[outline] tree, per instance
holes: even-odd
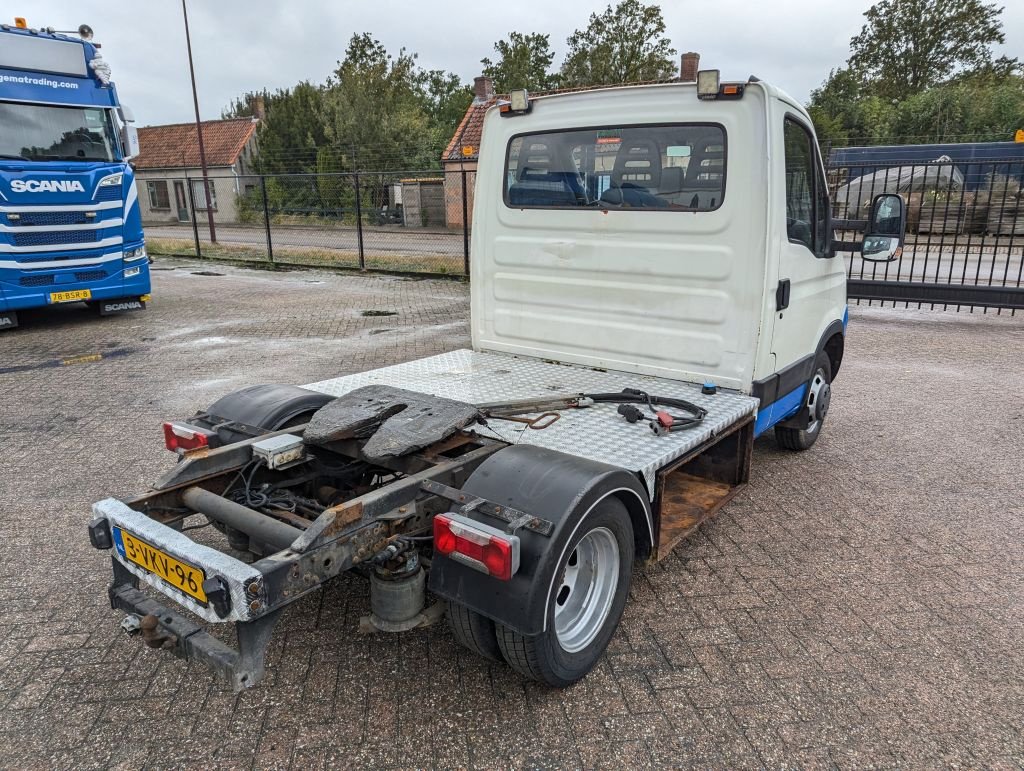
[[[356,165],[364,169],[384,170],[415,167],[437,162],[436,132],[432,132],[423,85],[423,75],[415,63],[415,56],[402,49],[396,58],[389,55],[380,42],[367,33],[352,36],[344,58],[328,82],[325,98],[325,111],[328,137],[339,151],[350,149],[348,154],[339,154],[339,162],[346,166]]]
[[[394,58],[368,33],[353,35],[342,60],[323,86],[305,82],[278,92],[249,92],[237,98],[222,112],[222,118],[252,117],[254,100],[262,97],[266,113],[257,131],[258,169],[269,174],[296,172],[324,174],[354,170],[386,170],[437,167],[441,153],[472,100],[472,90],[455,75],[441,70],[424,70],[416,65],[416,56],[403,50]],[[344,184],[327,180],[277,180],[268,185],[268,195],[295,208],[344,204]]]
[[[560,71],[561,86],[587,86],[669,78],[678,74],[674,58],[676,52],[664,35],[666,28],[659,5],[645,5],[639,0],[622,0],[613,9],[611,5],[600,15],[592,13],[586,29],[575,31],[567,40],[569,51]]]
[[[268,91],[248,92],[235,100],[221,112],[222,118],[254,117],[253,105],[258,98],[263,100],[264,115],[257,129],[257,168],[264,173],[274,173],[294,171],[309,172],[316,170],[317,150],[327,142],[323,111],[324,90],[320,86],[307,82],[301,82],[291,89],[282,89],[272,93]]]
[[[555,56],[550,46],[550,36],[546,34],[511,32],[507,39],[498,41],[494,44],[494,48],[499,57],[496,63],[485,57],[481,60],[484,75],[493,79],[496,92],[505,93],[513,89],[524,88],[530,91],[542,91],[555,87],[558,77],[549,71]]]
[[[473,97],[473,87],[463,83],[457,75],[440,70],[431,70],[420,73],[420,85],[425,101],[425,107],[434,129],[444,135],[445,142],[450,138],[464,115]]]
[[[1005,41],[1000,18],[1003,8],[981,0],[881,0],[864,12],[867,22],[851,42],[850,68],[870,84],[870,92],[887,99],[902,99],[943,81],[956,72],[996,66],[1006,69],[1016,66],[1016,61],[1003,58],[993,63],[991,45]]]

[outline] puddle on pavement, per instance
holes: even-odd
[[[216,272],[212,271],[207,271],[191,271],[190,274],[196,276],[221,277],[225,276],[226,274]]]

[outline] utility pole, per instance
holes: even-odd
[[[216,244],[216,233],[212,208],[212,202],[210,194],[210,188],[201,123],[194,70],[187,13],[186,0],[182,0],[182,4],[190,73],[199,151],[203,182],[205,206],[206,208],[211,242]]]

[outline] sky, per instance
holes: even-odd
[[[188,0],[194,62],[202,119],[216,119],[233,98],[249,90],[286,88],[304,79],[322,83],[336,67],[353,33],[369,32],[394,53],[403,47],[418,54],[421,66],[455,72],[467,82],[480,73],[482,57],[493,57],[493,43],[512,31],[549,33],[558,66],[565,55],[567,37],[608,5],[609,0],[516,0],[512,2],[436,0],[355,2],[343,0]],[[672,0],[660,3],[669,35],[677,51],[699,51],[703,68],[720,68],[724,79],[745,79],[752,73],[805,101],[832,69],[846,62],[849,39],[859,31],[871,0]],[[71,30],[83,23],[90,25],[112,70],[122,102],[131,106],[139,126],[192,121],[193,111],[180,0],[137,0],[113,4],[104,0],[7,0],[0,2],[9,17],[26,16],[30,26]],[[1024,59],[1024,1],[1003,0],[1006,7],[1002,17],[1008,42],[996,52]]]

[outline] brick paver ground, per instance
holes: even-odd
[[[161,445],[160,420],[187,415],[229,390],[260,381],[308,382],[468,345],[468,290],[458,283],[311,273],[269,274],[193,263],[159,264],[152,307],[145,313],[100,320],[72,307],[24,316],[24,328],[0,339],[0,767],[167,767],[316,768],[328,766],[801,767],[1021,767],[1024,762],[1024,384],[1024,318],[853,308],[846,355],[825,433],[811,453],[780,452],[770,437],[757,441],[751,485],[722,514],[658,566],[637,570],[622,626],[597,670],[572,689],[550,691],[459,650],[444,625],[398,636],[358,637],[354,629],[369,600],[361,578],[341,578],[325,592],[295,605],[277,628],[265,684],[235,697],[204,670],[148,649],[118,631],[119,616],[106,606],[107,557],[89,548],[84,527],[91,500],[138,492],[173,461]],[[394,316],[362,316],[363,310],[396,311]]]

